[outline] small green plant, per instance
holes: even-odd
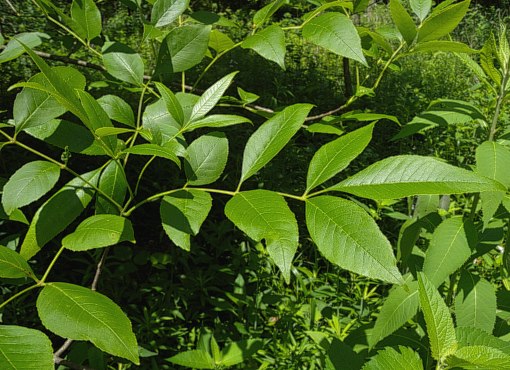
[[[496,293],[493,285],[478,275],[469,261],[491,253],[496,246],[486,234],[488,229],[504,230],[503,220],[509,220],[507,192],[510,182],[505,166],[510,162],[509,148],[495,141],[501,108],[510,90],[510,49],[503,31],[498,46],[492,38],[481,51],[481,67],[468,57],[462,57],[496,96],[492,120],[485,119],[473,105],[453,100],[434,101],[425,115],[428,122],[414,121],[405,126],[399,138],[437,124],[437,115],[448,121],[452,116],[483,120],[489,127],[487,140],[476,149],[476,171],[453,166],[437,158],[414,155],[396,155],[376,162],[347,178],[337,177],[368,147],[378,120],[399,121],[383,113],[348,111],[358,99],[374,95],[384,76],[406,56],[422,52],[445,51],[466,54],[477,52],[462,43],[444,39],[467,13],[470,1],[446,1],[431,9],[431,1],[410,0],[411,15],[399,0],[390,0],[389,10],[396,27],[392,34],[355,26],[350,17],[367,9],[368,1],[310,1],[311,10],[287,28],[270,22],[287,1],[275,0],[257,11],[242,41],[234,42],[227,32],[232,23],[215,13],[192,10],[186,0],[126,1],[141,14],[150,9],[150,21],[145,22],[141,45],[149,45],[155,55],[150,59],[103,33],[101,12],[94,0],[74,0],[68,13],[49,0],[33,0],[49,20],[80,43],[108,79],[134,100],[129,102],[114,93],[94,98],[83,74],[68,65],[51,67],[35,50],[48,35],[32,32],[12,36],[0,56],[2,64],[27,53],[40,72],[10,89],[20,89],[12,108],[12,119],[0,125],[1,149],[27,152],[36,157],[9,173],[2,191],[2,218],[29,225],[16,248],[0,247],[0,277],[11,280],[17,291],[0,304],[1,309],[37,290],[36,307],[42,328],[0,325],[1,365],[22,368],[28,362],[42,370],[66,363],[65,353],[73,341],[89,341],[100,350],[123,360],[109,360],[120,368],[125,359],[138,366],[144,350],[140,349],[128,317],[116,303],[96,290],[109,248],[133,242],[144,227],[134,222],[134,213],[155,202],[159,204],[159,224],[174,245],[188,252],[213,208],[213,195],[226,198],[223,214],[270,258],[287,285],[293,280],[293,263],[305,230],[323,258],[352,273],[394,285],[372,329],[340,327],[339,314],[331,315],[328,332],[312,331],[318,309],[315,300],[297,312],[310,317],[308,334],[318,345],[317,367],[340,368],[338,353],[352,359],[353,368],[373,369],[391,365],[393,369],[507,367],[510,355],[499,339],[491,334],[496,318]],[[246,86],[238,86],[236,96],[227,95],[240,72],[234,69],[201,91],[198,86],[221,58],[235,49],[247,49],[285,69],[286,32],[299,32],[303,40],[346,59],[357,69],[354,94],[333,110],[312,115],[312,104],[294,104],[275,111],[255,105],[258,97]],[[316,151],[308,164],[306,178],[296,193],[263,188],[252,180],[302,130],[336,135]],[[261,348],[270,341],[254,336],[225,342],[222,351],[213,335],[202,335],[197,349],[184,351],[167,359],[173,364],[210,369],[232,367],[258,355],[263,367],[268,367]],[[49,278],[64,253],[92,251],[103,248],[90,288]],[[393,204],[389,199],[409,199],[409,208],[395,248],[359,198],[376,201],[378,205]],[[231,153],[230,127],[254,122],[256,126],[239,153]],[[476,193],[461,212],[448,209],[438,212],[440,195]],[[404,324],[402,337],[427,343],[418,350],[407,342],[384,344]],[[158,183],[148,175],[150,166],[158,162],[168,171]],[[455,302],[457,332],[448,309],[438,290],[442,286],[447,292],[446,303]],[[55,352],[45,330],[66,340]],[[43,267],[41,256],[54,243],[59,247]],[[153,256],[153,264],[167,266],[166,256]],[[288,201],[304,207],[304,217],[294,212]],[[362,126],[343,133],[345,121]],[[507,251],[501,262],[502,277],[506,278]],[[365,284],[363,300],[374,295]],[[417,315],[418,306],[422,309],[425,325]],[[32,217],[26,217],[24,209],[34,209]],[[478,203],[481,198],[482,217],[478,217]],[[301,350],[295,342],[291,350]]]

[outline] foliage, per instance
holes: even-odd
[[[368,1],[311,1],[292,4],[278,0],[257,8],[247,26],[240,27],[223,15],[195,8],[196,4],[185,0],[123,1],[121,6],[140,16],[137,44],[128,45],[102,24],[108,7],[92,0],[74,0],[67,8],[50,0],[34,0],[33,6],[69,38],[80,55],[89,59],[104,76],[90,82],[75,66],[50,66],[37,50],[45,43],[61,42],[60,34],[33,30],[8,36],[0,57],[0,63],[14,63],[27,55],[40,72],[10,87],[19,91],[0,128],[2,157],[11,158],[2,183],[1,224],[10,228],[0,245],[0,276],[6,280],[2,335],[0,364],[14,368],[63,366],[170,368],[173,364],[193,368],[216,369],[234,366],[268,368],[433,368],[507,368],[510,361],[507,340],[509,269],[505,235],[510,217],[507,132],[499,123],[510,88],[510,48],[505,29],[487,39],[480,51],[448,37],[469,11],[470,0],[442,2],[432,9],[432,1],[388,2],[391,30],[355,24],[361,13],[369,13]],[[378,95],[387,73],[406,70],[406,59],[429,53],[450,53],[479,79],[490,108],[454,97],[433,100],[384,145],[440,129],[478,124],[473,169],[460,160],[445,163],[441,158],[398,153],[365,166],[376,128],[390,122],[401,125],[391,111],[358,111],[355,106]],[[357,71],[353,94],[337,107],[323,113],[308,102],[277,102],[272,109],[255,104],[260,97],[251,88],[258,71],[223,63],[220,77],[210,72],[229,56],[242,49],[280,69],[286,70],[286,38],[313,45],[317,52],[343,59],[345,92],[351,67]],[[308,168],[307,174],[280,185],[296,161]],[[296,12],[284,21],[276,21],[283,11]],[[323,134],[316,146],[306,139]],[[296,149],[301,139],[305,144],[301,153]],[[38,314],[24,317],[35,306]]]

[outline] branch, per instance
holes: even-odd
[[[71,369],[76,370],[96,370],[93,368],[91,368],[87,366],[77,364],[68,360],[64,359],[60,357],[54,356],[54,363],[58,365],[63,365]]]

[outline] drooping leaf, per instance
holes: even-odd
[[[307,186],[306,191],[307,193],[314,188],[328,180],[347,167],[351,161],[357,157],[366,147],[371,140],[374,124],[370,124],[345,135],[329,143],[322,146],[315,154],[310,163],[307,176]]]
[[[11,249],[0,245],[0,277],[5,278],[19,278],[26,277],[35,278],[35,275],[25,259],[24,259],[17,253]]]
[[[141,144],[125,149],[122,153],[128,153],[138,155],[144,155],[155,156],[168,159],[174,162],[178,166],[180,167],[181,163],[175,152],[174,148],[169,143],[164,146],[153,144]]]
[[[272,25],[246,38],[241,45],[243,48],[252,49],[261,56],[266,59],[277,63],[285,71],[285,54],[286,50],[285,45],[285,33],[278,25]]]
[[[101,14],[94,1],[92,0],[73,0],[71,7],[71,16],[78,26],[79,24],[79,30],[77,27],[75,30],[79,36],[89,41],[100,35],[102,30],[101,18]]]
[[[427,16],[430,11],[432,5],[432,1],[430,0],[410,0],[410,5],[412,10],[418,17],[422,22]]]
[[[45,334],[37,330],[13,325],[0,325],[0,368],[7,370],[54,370],[53,350],[51,341]]]
[[[231,48],[235,45],[231,38],[224,33],[216,29],[213,29],[210,34],[209,42],[208,46],[212,49],[218,53],[220,53]]]
[[[423,267],[423,271],[431,283],[436,287],[442,284],[447,277],[461,267],[471,255],[470,242],[472,246],[475,233],[474,227],[470,221],[464,221],[460,216],[447,219],[438,226],[434,232],[429,246],[427,250]]]
[[[382,306],[371,335],[368,339],[369,341],[369,346],[373,348],[376,344],[394,332],[416,315],[419,304],[419,298],[417,284],[415,281],[405,285],[397,286],[392,289]]]
[[[302,32],[305,39],[334,53],[357,61],[365,65],[367,65],[361,46],[361,41],[354,25],[350,19],[341,13],[329,12],[331,13],[325,13],[313,19],[304,26]]]
[[[297,104],[288,107],[275,115],[259,127],[251,136],[247,142],[243,154],[242,172],[240,184],[256,173],[274,157],[278,154],[300,128],[313,105],[307,104]]]
[[[135,121],[133,111],[129,105],[121,98],[115,95],[105,95],[96,100],[107,114],[110,119],[124,124],[131,127],[135,127]]]
[[[119,204],[120,204],[124,201],[128,185],[124,169],[119,163],[118,161],[111,161],[104,169],[100,175],[98,188],[109,196]],[[98,194],[95,206],[96,214],[119,214],[119,209],[101,194]]]
[[[454,328],[453,321],[448,308],[437,290],[424,273],[418,273],[418,282],[420,302],[421,307],[425,320],[433,358],[439,361],[454,353],[457,348],[457,343]]]
[[[87,206],[92,199],[94,192],[92,187],[79,178],[75,178],[58,191],[41,206],[35,214],[31,222],[27,233],[21,247],[20,255],[27,260],[34,256],[45,245],[62,231],[78,217]],[[81,176],[92,185],[97,185],[99,175],[99,171],[95,170]]]
[[[431,16],[424,20],[418,31],[418,43],[429,41],[436,40],[446,35],[455,29],[459,23],[464,17],[469,7],[470,0],[463,0],[465,1],[448,6],[433,14]]]
[[[472,274],[467,271],[463,271],[458,284],[458,291],[455,300],[455,313],[457,326],[462,326],[482,329],[488,333],[492,332],[496,318],[496,297],[495,290],[491,283],[484,279]]]
[[[297,222],[295,217],[282,196],[274,192],[266,190],[254,190],[238,193],[226,203],[225,214],[234,224],[251,238],[258,242],[264,239],[267,251],[269,255],[281,271],[286,281],[290,282],[290,274],[292,263],[298,244],[299,234]]]
[[[468,346],[460,348],[451,356],[447,359],[447,363],[450,368],[477,369],[504,370],[510,368],[510,355],[504,353],[494,348],[481,345],[477,345],[473,346]]]
[[[102,138],[108,136],[113,136],[130,132],[132,133],[136,132],[136,130],[132,128],[109,127],[108,127],[103,127],[99,128],[94,131],[95,135],[99,138]],[[139,132],[142,133],[143,131]]]
[[[103,47],[102,53],[103,57],[103,62],[107,72],[114,77],[122,81],[135,85],[140,85],[143,83],[144,69],[144,64],[140,55],[127,46],[118,42],[106,42]]]
[[[154,4],[152,9],[151,16],[151,22],[157,27],[162,27],[172,23],[173,22],[178,19],[179,16],[182,15],[187,8],[189,4],[189,0],[157,0]]]
[[[397,349],[389,347],[380,351],[367,363],[363,366],[362,370],[385,370],[389,369],[396,370],[419,370],[423,369],[423,364],[418,353],[408,347],[398,346]]]
[[[319,196],[306,200],[306,222],[310,235],[320,251],[328,260],[345,269],[369,277],[397,284],[402,284],[403,280],[401,275],[396,266],[396,262],[391,245],[382,233],[375,222],[362,208],[351,201],[336,197],[328,196]]]
[[[404,7],[399,0],[391,0],[389,5],[391,16],[401,35],[408,45],[412,44],[416,36],[417,32],[416,27],[412,18]]]
[[[336,190],[371,199],[393,199],[422,194],[451,194],[488,191],[505,191],[504,186],[492,180],[469,171],[442,162],[434,158],[412,155],[401,155],[387,158],[373,164],[349,178],[330,188],[330,190]]]
[[[491,34],[484,44],[480,52],[480,64],[474,63],[478,68],[474,67],[475,71],[478,71],[477,75],[481,73],[484,77],[489,77],[498,87],[501,86],[503,77],[500,70],[495,63],[498,59],[498,54],[496,42],[494,35],[491,32]],[[481,67],[481,71],[477,70]]]
[[[135,243],[134,232],[130,221],[123,217],[111,214],[99,214],[89,217],[80,223],[74,232],[63,238],[62,245],[66,248],[75,251],[82,251],[96,248],[100,248],[118,244],[124,241]]]
[[[159,91],[168,111],[175,121],[181,126],[184,124],[184,113],[179,101],[171,90],[164,85],[158,82],[155,83]]]
[[[161,203],[160,210],[160,214],[163,228],[170,239],[178,246],[186,251],[190,251],[190,236],[198,234],[201,226],[207,217],[212,205],[212,197],[206,192],[193,189],[180,190],[164,197]]]
[[[50,39],[50,36],[45,33],[37,32],[24,32],[26,33],[21,33],[14,36],[12,38],[5,47],[0,54],[0,64],[14,59],[23,54],[25,50],[21,44],[17,41],[20,41],[24,44],[29,48],[33,48],[38,46],[42,43],[43,39]]]
[[[182,352],[167,359],[166,360],[172,363],[182,366],[195,369],[215,369],[216,365],[213,359],[209,353],[203,350],[192,350],[188,351]]]
[[[262,8],[256,12],[253,19],[253,23],[255,27],[259,27],[269,20],[276,11],[283,6],[286,2],[286,0],[275,0]]]
[[[22,207],[31,203],[37,200],[51,190],[58,180],[60,175],[60,167],[56,164],[46,161],[33,161],[24,165],[15,172],[9,179],[3,188],[2,203],[4,210],[9,215],[14,209]]]
[[[37,310],[42,323],[47,329],[62,337],[77,340],[88,340],[100,349],[113,355],[128,359],[134,363],[139,365],[138,348],[135,336],[132,331],[131,324],[128,318],[120,308],[114,302],[104,295],[81,286],[65,283],[46,283],[37,300]]]
[[[230,85],[238,72],[232,72],[219,80],[207,89],[200,97],[193,107],[191,114],[189,118],[189,122],[185,126],[185,128],[192,122],[202,118],[209,112],[213,109]]]
[[[186,151],[186,159],[184,168],[190,185],[200,185],[209,184],[217,180],[221,175],[227,162],[229,150],[228,147],[228,141],[224,133],[219,132],[212,132],[198,138],[190,144]]]
[[[245,117],[234,115],[216,114],[212,114],[200,119],[194,121],[186,125],[185,131],[189,132],[199,128],[209,127],[210,128],[217,128],[230,126],[239,124],[244,123],[252,123],[249,119]]]

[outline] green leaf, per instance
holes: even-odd
[[[172,29],[163,42],[160,52],[160,58],[167,54],[170,59],[163,67],[169,68],[169,72],[182,72],[191,68],[200,63],[208,50],[209,36],[211,32],[211,25],[192,24],[179,27]]]
[[[21,247],[20,255],[27,260],[34,256],[45,245],[62,231],[79,216],[91,201],[94,193],[90,185],[87,185],[81,178],[75,178],[58,191],[41,206],[35,214],[31,222],[27,233]],[[99,171],[96,170],[82,175],[82,178],[88,181],[91,185],[96,185],[98,180]]]
[[[192,350],[190,351],[182,352],[165,360],[178,365],[183,366],[190,368],[197,369],[215,369],[216,365],[213,359],[207,351],[201,350]]]
[[[211,208],[212,204],[212,197],[206,192],[192,189],[177,191],[163,198],[160,208],[160,214],[163,228],[171,240],[178,246],[186,251],[190,251],[190,235],[197,235]]]
[[[418,43],[429,41],[436,40],[444,36],[453,31],[466,14],[471,0],[465,0],[459,3],[451,5],[442,9],[438,12],[433,13],[431,16],[424,20],[418,31]]]
[[[425,260],[423,266],[423,271],[427,276],[431,283],[436,287],[442,284],[447,277],[461,267],[471,255],[470,241],[473,242],[474,227],[470,221],[464,221],[460,216],[447,219],[440,224],[433,233],[431,241],[426,253]]]
[[[483,46],[480,52],[480,64],[482,71],[477,70],[480,67],[474,67],[475,71],[478,71],[477,75],[478,74],[482,73],[482,75],[488,76],[498,87],[501,86],[502,80],[502,75],[500,69],[496,67],[495,63],[498,59],[498,54],[496,42],[494,35],[491,33],[490,37],[486,41]],[[473,63],[477,66],[479,64]]]
[[[396,262],[390,242],[386,239],[373,219],[359,206],[353,202],[336,197],[328,196],[319,196],[306,200],[306,222],[310,235],[320,251],[328,260],[345,269],[368,277],[399,284],[403,282],[402,277],[396,266]]]
[[[154,4],[152,9],[151,16],[151,22],[157,27],[162,27],[172,23],[177,20],[180,15],[182,15],[189,5],[189,0],[157,0]]]
[[[422,22],[427,16],[430,11],[432,5],[432,1],[430,0],[410,0],[410,5],[412,10],[418,17]]]
[[[0,54],[0,64],[14,59],[23,54],[25,50],[21,44],[17,41],[20,41],[24,44],[29,48],[34,48],[38,46],[42,43],[43,39],[50,39],[50,36],[45,33],[37,32],[27,32],[25,33],[21,33],[14,36],[12,38],[5,47]]]
[[[422,42],[416,45],[411,51],[418,52],[435,52],[440,51],[462,53],[478,53],[478,51],[469,47],[469,46],[463,43],[454,41],[440,40]]]
[[[132,133],[136,132],[136,129],[129,128],[109,127],[102,127],[100,128],[99,128],[94,131],[95,135],[99,138],[102,138],[108,136],[114,136],[120,134],[131,132]]]
[[[213,29],[210,34],[209,42],[208,46],[212,49],[216,51],[216,53],[220,53],[224,51],[234,47],[234,43],[231,38],[224,33],[217,30],[218,29]]]
[[[377,355],[373,357],[370,361],[363,366],[362,370],[385,370],[389,369],[396,370],[419,370],[424,368],[421,360],[419,354],[414,351],[410,348],[401,346],[398,346],[397,349],[389,347],[384,349],[385,350],[378,351]]]
[[[285,71],[285,54],[286,50],[285,45],[285,32],[278,26],[272,25],[246,38],[241,45],[244,49],[252,49],[261,56],[266,59],[277,63]]]
[[[181,126],[184,124],[184,113],[179,101],[171,90],[164,85],[156,81],[156,86],[161,95],[164,102],[168,111],[175,121]]]
[[[13,325],[0,325],[0,368],[7,370],[54,370],[53,350],[51,341],[45,334],[37,330]]]
[[[153,138],[153,143],[162,145],[174,139],[179,134],[180,126],[173,118],[167,110],[165,102],[161,99],[146,107],[143,116],[143,128],[149,131]]]
[[[126,194],[128,185],[124,169],[119,163],[118,161],[111,161],[102,171],[98,186],[100,190],[104,192],[119,204],[123,204]],[[119,209],[107,199],[100,194],[98,194],[95,205],[96,214],[119,214]]]
[[[244,150],[242,168],[242,172],[240,182],[241,183],[256,173],[278,154],[300,128],[313,105],[307,104],[296,104],[286,108],[282,111],[276,114],[257,129],[248,140]]]
[[[249,119],[245,117],[234,115],[217,114],[213,114],[200,119],[194,121],[186,125],[185,131],[189,132],[199,128],[209,127],[210,128],[217,128],[230,126],[239,124],[244,123],[252,123]]]
[[[116,42],[106,42],[103,47],[102,53],[103,55],[103,62],[107,72],[114,77],[122,81],[135,85],[142,85],[144,73],[144,64],[140,55],[126,45]]]
[[[110,119],[124,124],[131,127],[135,127],[135,121],[133,111],[128,103],[127,103],[121,98],[117,96],[113,95],[105,95],[96,100],[107,114]]]
[[[79,29],[75,29],[76,33],[81,37],[89,41],[100,35],[102,29],[101,18],[101,14],[93,0],[73,0],[71,7],[71,18],[79,25]]]
[[[307,177],[307,184],[306,193],[328,180],[347,167],[351,161],[357,157],[366,147],[371,140],[374,124],[370,124],[345,135],[329,143],[322,146],[315,154],[310,162]]]
[[[456,333],[457,339],[460,347],[479,345],[491,347],[500,350],[500,351],[510,355],[510,342],[497,338],[494,336],[481,329],[476,328],[472,327],[456,327]]]
[[[507,167],[510,162],[510,150],[505,146],[493,141],[487,141],[476,147],[476,172],[484,176],[497,181],[506,186],[507,188],[510,187],[510,174]]]
[[[350,19],[344,15],[339,13],[332,12],[323,14],[313,19],[304,26],[302,32],[304,38],[313,43],[337,54],[358,61],[366,66],[367,63],[362,50],[360,38],[355,27]]]
[[[372,348],[379,342],[394,332],[415,316],[417,312],[419,304],[419,299],[417,286],[417,282],[412,282],[406,285],[397,286],[392,289],[383,304],[380,312],[377,318],[371,335],[368,339],[368,345]]]
[[[79,224],[75,231],[63,238],[62,245],[66,248],[75,251],[82,251],[92,249],[105,247],[118,244],[124,241],[135,242],[133,229],[130,221],[123,217],[115,215],[105,214],[100,214],[89,217]]]
[[[232,82],[235,76],[239,72],[232,72],[219,80],[207,89],[200,97],[193,107],[190,117],[188,122],[183,129],[187,128],[190,122],[195,121],[204,117],[207,113],[211,111],[218,102],[228,88]]]
[[[262,348],[263,342],[259,339],[248,339],[229,343],[225,346],[221,352],[222,362],[221,360],[221,365],[227,367],[236,365],[241,363],[252,357],[258,350]]]
[[[505,191],[503,185],[473,172],[450,165],[433,158],[413,155],[401,155],[387,158],[373,164],[349,178],[328,189],[340,191],[371,199],[393,199],[422,194],[452,194],[488,191]]]
[[[35,278],[35,275],[25,259],[22,258],[19,254],[12,250],[4,246],[0,246],[0,277],[5,278],[21,278],[26,277]]]
[[[493,330],[496,318],[496,296],[494,287],[486,280],[463,270],[458,285],[458,291],[455,300],[455,313],[457,326],[462,326],[481,329],[490,334]]]
[[[451,368],[474,369],[504,370],[510,368],[510,356],[494,348],[478,345],[474,346],[469,346],[463,347],[457,350],[454,355],[447,359],[447,363]]]
[[[253,20],[254,27],[257,28],[259,27],[270,19],[274,13],[286,3],[286,0],[275,0],[262,8],[255,13]]]
[[[195,186],[213,183],[221,176],[227,162],[229,150],[228,145],[228,141],[224,134],[220,132],[212,132],[198,138],[190,144],[186,151],[186,159],[184,167],[189,184]]]
[[[42,323],[47,329],[60,336],[74,340],[88,340],[100,349],[110,354],[127,359],[138,365],[139,363],[137,342],[132,330],[130,321],[121,309],[109,298],[99,293],[83,287],[66,283],[46,283],[37,300],[37,310]]]
[[[281,271],[287,283],[290,281],[290,273],[294,256],[298,246],[299,233],[296,219],[286,202],[282,196],[274,192],[266,190],[253,190],[238,193],[227,202],[225,209],[226,216],[240,229],[244,232],[252,239],[258,242],[264,239],[267,251],[269,255]]]
[[[452,318],[448,308],[439,293],[434,286],[428,279],[424,273],[418,273],[418,287],[421,307],[425,320],[433,358],[439,361],[454,353],[457,348],[457,343]]]
[[[166,146],[161,146],[154,144],[139,144],[127,149],[123,150],[123,153],[128,153],[138,155],[146,155],[155,156],[168,159],[174,162],[178,166],[180,167],[180,161],[175,152],[174,148],[170,145]]]
[[[44,161],[34,161],[24,165],[15,172],[9,179],[3,188],[2,204],[6,213],[10,214],[14,209],[22,207],[31,203],[37,200],[51,190],[58,180],[60,175],[60,167],[52,162]]]
[[[412,44],[416,36],[417,32],[416,27],[412,18],[404,7],[399,0],[391,0],[389,5],[391,16],[400,33],[408,45]]]

